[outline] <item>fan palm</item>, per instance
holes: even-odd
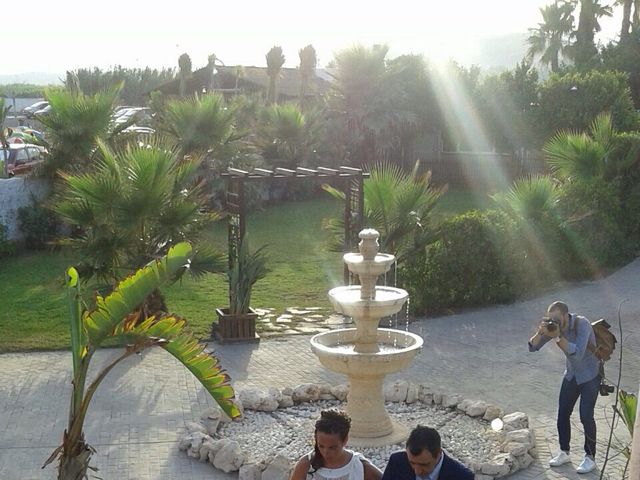
[[[171,248],[164,257],[153,261],[123,281],[105,298],[97,294],[94,308],[88,310],[81,307],[80,278],[74,267],[67,270],[67,285],[70,314],[71,347],[73,370],[72,391],[68,423],[63,435],[62,443],[46,461],[45,466],[58,459],[58,480],[78,480],[86,478],[90,460],[94,450],[84,439],[84,423],[92,400],[104,378],[115,366],[127,358],[147,348],[157,346],[164,349],[186,367],[196,377],[225,413],[236,418],[240,413],[233,401],[234,392],[229,377],[219,365],[217,358],[205,350],[205,345],[198,343],[185,329],[185,321],[177,316],[147,317],[140,324],[134,321],[139,315],[139,306],[148,295],[162,285],[174,281],[181,271],[190,267],[191,246],[186,243],[180,243]],[[116,340],[127,345],[125,351],[106,367],[97,373],[94,380],[86,387],[91,360],[94,354],[107,340]]]
[[[492,197],[503,209],[519,218],[529,221],[540,222],[545,218],[556,211],[560,196],[560,192],[556,184],[552,178],[548,176],[531,176],[517,179],[506,193],[497,194]]]
[[[192,154],[201,155],[210,152],[211,156],[220,160],[228,160],[239,147],[238,142],[244,135],[237,132],[235,126],[235,105],[227,105],[222,95],[214,93],[209,93],[201,96],[195,95],[186,99],[172,100],[166,103],[162,112],[157,112],[159,116],[159,130],[174,140],[180,147],[181,154],[186,155]]]
[[[255,139],[255,143],[264,158],[275,166],[290,168],[294,168],[305,163],[317,145],[318,141],[317,127],[311,122],[307,121],[307,118],[295,104],[285,104],[281,105],[273,105],[265,109],[262,116],[263,120],[260,125]]]
[[[304,99],[310,80],[314,76],[317,63],[317,58],[315,49],[312,45],[308,45],[299,51],[300,64],[299,67],[300,84],[299,97],[299,106],[302,111],[304,108]]]
[[[53,208],[68,224],[82,226],[82,234],[66,241],[82,253],[84,270],[109,285],[152,260],[166,253],[170,246],[188,239],[196,242],[203,228],[216,219],[216,215],[203,212],[203,186],[197,177],[199,162],[196,158],[184,158],[174,149],[168,148],[159,141],[149,145],[131,145],[114,152],[100,143],[100,158],[93,171],[76,174],[63,174],[63,189]],[[201,244],[198,253],[204,271],[223,271],[225,259],[209,247]]]
[[[364,182],[364,215],[363,224],[380,232],[380,250],[394,254],[399,264],[405,261],[414,251],[423,247],[432,239],[428,227],[429,217],[438,200],[444,191],[442,188],[434,188],[430,182],[430,173],[420,174],[418,170],[419,164],[418,161],[411,172],[405,171],[397,165],[386,163],[376,164],[371,170],[369,179]],[[344,243],[342,220],[333,219],[327,227],[334,232],[334,247],[341,248]],[[344,199],[344,193],[325,184],[324,189],[337,198]]]
[[[267,102],[270,104],[275,103],[277,99],[277,80],[280,74],[282,67],[285,62],[285,57],[280,46],[273,46],[265,56],[267,65],[267,74],[269,78],[269,85],[267,98]]]
[[[111,119],[116,100],[123,84],[119,84],[92,95],[86,95],[78,90],[51,90],[46,94],[51,107],[49,114],[37,118],[45,127],[47,142],[50,154],[44,170],[51,176],[59,169],[68,169],[72,167],[88,168],[99,138],[108,139],[119,132],[111,131]]]
[[[529,48],[527,55],[531,61],[538,56],[542,64],[550,66],[552,72],[557,72],[559,69],[560,58],[565,54],[565,51],[569,44],[569,37],[573,31],[574,18],[573,15],[573,5],[569,2],[556,0],[553,4],[540,8],[540,12],[544,20],[534,29],[530,29],[530,35],[528,39]]]
[[[604,176],[607,168],[607,162],[615,146],[614,140],[616,133],[612,124],[611,115],[604,113],[597,116],[591,125],[588,132],[559,131],[544,145],[543,150],[552,169],[561,179],[569,181],[583,181]]]

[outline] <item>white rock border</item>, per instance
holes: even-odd
[[[501,452],[488,462],[478,463],[473,462],[468,466],[475,474],[476,480],[491,480],[504,477],[529,466],[536,456],[534,431],[530,428],[528,416],[522,412],[514,412],[506,415],[500,407],[480,400],[466,399],[459,395],[434,390],[430,384],[424,383],[415,384],[403,379],[384,385],[385,402],[421,403],[460,411],[471,417],[478,418],[491,422],[499,417],[503,423],[503,437],[500,447]],[[237,441],[225,438],[214,439],[220,423],[232,421],[219,409],[214,409],[203,414],[199,422],[186,423],[187,432],[179,441],[179,449],[186,452],[188,456],[211,464],[216,468],[228,473],[238,471],[240,480],[287,480],[293,467],[289,459],[278,454],[268,463],[245,463],[249,457],[247,453],[242,451]],[[347,384],[337,385],[306,383],[292,388],[288,387],[279,390],[273,387],[266,390],[250,388],[239,391],[235,403],[241,409],[270,412],[297,404],[325,400],[345,401],[348,391]]]

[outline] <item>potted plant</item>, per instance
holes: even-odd
[[[239,245],[236,261],[227,273],[229,288],[229,308],[217,308],[218,322],[216,336],[221,343],[259,341],[259,337],[256,333],[255,326],[257,314],[250,306],[252,290],[256,282],[265,277],[269,270],[266,265],[267,261],[267,256],[265,252],[266,244],[253,252],[249,252],[248,239],[244,238]]]

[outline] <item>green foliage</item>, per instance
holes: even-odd
[[[298,166],[305,166],[311,163],[320,140],[319,135],[319,125],[315,122],[316,118],[313,113],[305,116],[297,105],[290,103],[289,104],[273,105],[264,109],[258,131],[254,141],[259,151],[270,166],[294,169]]]
[[[67,270],[67,287],[70,316],[71,348],[73,363],[73,387],[68,425],[61,444],[46,461],[45,466],[59,458],[58,476],[59,480],[86,478],[93,449],[84,440],[84,422],[91,402],[99,386],[106,376],[119,362],[149,347],[159,346],[165,349],[193,373],[207,391],[231,418],[241,415],[233,400],[234,392],[228,375],[223,371],[215,357],[205,350],[205,345],[197,343],[185,328],[185,321],[173,315],[158,317],[146,316],[140,310],[140,303],[162,285],[174,281],[189,265],[191,253],[190,244],[180,243],[171,248],[163,258],[155,260],[139,270],[135,274],[120,282],[106,299],[97,293],[95,307],[88,309],[81,307],[80,278],[74,267]],[[91,384],[85,390],[91,359],[96,350],[110,337],[127,343],[124,353],[98,372]],[[137,321],[141,314],[144,320]]]
[[[180,145],[180,150],[183,155],[191,154],[202,155],[208,152],[214,160],[223,164],[225,169],[228,163],[239,148],[239,141],[244,135],[236,131],[235,124],[235,108],[227,104],[222,96],[218,94],[206,94],[201,96],[195,95],[186,99],[168,100],[164,106],[164,111],[157,112],[160,118],[158,128],[164,133]]]
[[[82,227],[82,234],[66,241],[81,252],[83,269],[88,275],[97,277],[108,285],[165,253],[171,245],[187,239],[196,242],[201,232],[217,219],[217,215],[204,211],[203,183],[198,180],[199,158],[185,158],[159,141],[153,144],[128,146],[121,150],[112,151],[100,143],[100,158],[91,172],[62,175],[63,189],[53,208],[68,224]],[[196,260],[202,256],[206,271],[219,271],[224,263],[221,255],[208,248],[197,248]]]
[[[380,251],[395,255],[400,265],[410,257],[414,251],[422,249],[431,239],[429,219],[436,204],[443,192],[441,188],[435,188],[430,181],[430,173],[422,174],[418,172],[418,162],[411,172],[405,172],[400,166],[381,162],[372,168],[369,179],[364,182],[364,218],[361,225],[377,229],[380,234]],[[344,243],[344,224],[342,219],[332,219],[326,226],[334,233],[332,247],[342,252]],[[344,199],[344,193],[329,186],[323,186],[334,197]],[[349,243],[354,246],[357,242],[356,231],[354,237]]]
[[[53,177],[59,169],[70,169],[74,167],[87,168],[91,163],[91,158],[96,148],[99,139],[107,139],[110,135],[110,129],[111,117],[116,100],[120,90],[120,86],[115,86],[92,95],[86,95],[80,92],[64,90],[56,92],[48,92],[47,96],[52,108],[48,115],[39,117],[40,122],[45,126],[46,136],[50,154],[45,165],[45,173]]]
[[[21,84],[10,84],[0,85],[0,97],[13,98],[43,98],[47,90],[55,86],[52,85],[46,86],[39,85],[25,84],[19,83]]]
[[[36,250],[44,248],[50,242],[55,238],[58,226],[58,219],[50,210],[41,205],[34,203],[33,205],[20,207],[17,211],[18,227],[23,234],[25,245],[29,250]]]
[[[564,75],[553,75],[540,87],[540,99],[537,111],[537,121],[542,127],[541,136],[547,138],[560,130],[573,130],[582,131],[587,130],[595,118],[603,112],[610,112],[614,128],[620,131],[628,131],[638,128],[639,119],[633,105],[626,74],[617,72],[600,72],[595,70],[584,74],[576,73],[568,73]]]
[[[147,94],[161,85],[175,79],[175,69],[164,69],[160,70],[147,67],[143,69],[139,68],[128,68],[120,66],[116,66],[111,69],[103,71],[99,68],[83,68],[73,71],[79,89],[86,95],[90,96],[122,84],[119,94],[119,102],[124,105],[145,105],[147,101]]]
[[[411,262],[405,262],[400,270],[401,284],[407,288],[410,294],[412,308],[419,313],[433,313],[449,308],[458,308],[506,302],[513,300],[517,293],[514,287],[513,272],[522,261],[522,252],[514,251],[512,247],[515,243],[511,241],[512,233],[515,229],[515,223],[505,215],[494,212],[485,213],[472,211],[446,219],[437,229],[437,240],[413,257]]]
[[[0,223],[0,258],[11,255],[15,252],[15,247],[14,243],[9,240],[8,235],[8,227],[2,223]]]
[[[629,430],[631,437],[633,437],[636,416],[638,408],[638,400],[636,395],[619,389],[618,394],[618,398],[620,403],[618,409],[618,413]],[[631,451],[628,446],[623,449],[623,453],[629,460],[631,457]]]
[[[267,265],[268,258],[265,252],[266,245],[264,245],[253,252],[249,251],[249,243],[246,235],[238,248],[237,255],[233,265],[227,274],[229,285],[229,298],[230,302],[229,309],[230,314],[247,314],[251,305],[251,297],[254,285],[258,281],[264,278],[269,272]]]
[[[602,68],[605,70],[614,70],[628,74],[628,81],[635,108],[640,110],[640,29],[633,31],[625,41],[620,41],[616,43],[610,42],[607,46],[603,48],[601,53],[602,59]]]
[[[627,237],[624,230],[626,212],[622,210],[620,200],[620,193],[615,182],[610,182],[602,178],[594,178],[588,181],[568,183],[563,186],[560,204],[562,218],[566,218],[566,224],[571,233],[571,242],[576,254],[576,268],[584,270],[587,275],[592,275],[604,268],[618,266],[631,259],[639,240]]]
[[[510,189],[506,193],[495,194],[492,198],[505,210],[516,218],[521,218],[528,221],[531,220],[539,222],[550,216],[555,216],[555,211],[559,197],[559,190],[556,184],[550,176],[532,176],[516,180]]]

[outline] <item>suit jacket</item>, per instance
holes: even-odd
[[[407,455],[405,451],[401,451],[392,454],[386,467],[383,475],[382,480],[416,480],[416,474],[409,463]],[[457,461],[446,455],[443,450],[444,457],[438,480],[474,480],[474,473]]]

